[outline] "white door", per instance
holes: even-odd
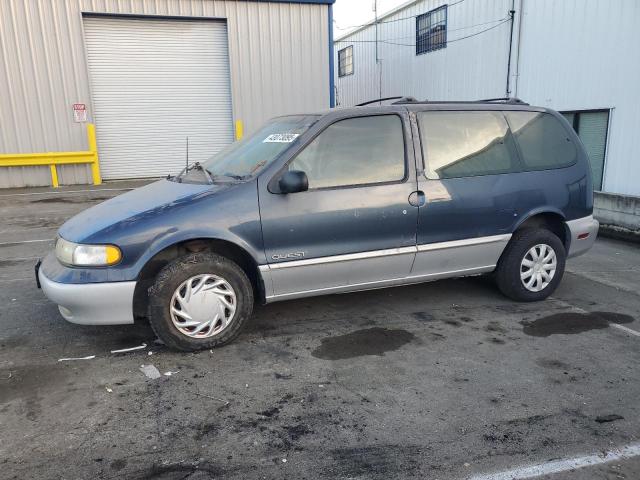
[[[85,17],[84,26],[101,170],[104,179],[134,178],[164,176],[178,173],[185,164],[186,138],[189,137],[189,162],[202,161],[233,141],[233,129],[226,22],[220,21],[205,21],[150,19],[136,19],[120,17]]]

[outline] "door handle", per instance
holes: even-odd
[[[424,206],[426,203],[426,197],[423,191],[420,190],[412,192],[409,196],[408,201],[411,206],[418,207]]]

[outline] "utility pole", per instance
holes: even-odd
[[[510,25],[509,49],[508,56],[506,87],[506,97],[509,98],[511,97],[510,79],[511,71],[512,46],[513,42],[514,20],[515,14],[515,0],[512,0],[512,7],[509,12],[510,20],[511,20]]]
[[[377,7],[377,0],[374,0],[373,5],[374,14],[375,20],[374,19],[375,25],[375,59],[377,65],[379,61],[378,50],[378,28]]]
[[[378,70],[379,84],[379,98],[382,98],[382,71],[381,62],[379,57],[378,40],[378,25],[377,4],[377,0],[374,0],[373,4],[375,29],[375,54],[376,66]]]

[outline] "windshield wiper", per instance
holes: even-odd
[[[214,175],[214,179],[226,179],[239,180],[243,180],[247,177],[242,175],[228,174],[222,174],[220,175]]]
[[[209,171],[199,162],[196,162],[190,166],[183,168],[179,174],[175,177],[180,183],[183,175],[184,175],[193,170],[201,170],[207,179],[207,184],[213,184],[214,181]]]
[[[203,166],[198,162],[195,162],[193,166],[194,169],[198,169],[202,171],[206,177],[209,185],[214,183],[214,181],[209,171]]]
[[[199,162],[196,162],[188,167],[183,168],[181,172],[175,177],[179,181],[177,182],[182,182],[182,177],[192,170],[199,170],[203,172],[207,179],[207,184],[213,184],[218,181],[230,180],[235,181],[239,181],[244,180],[248,177],[247,175],[225,174],[213,174]],[[168,176],[168,179],[174,177]]]

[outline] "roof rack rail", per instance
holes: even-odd
[[[410,103],[416,103],[419,101],[413,97],[409,96],[404,96],[406,97],[402,97],[398,100],[392,103],[392,105]]]
[[[456,101],[458,100],[417,100],[412,97],[403,97],[392,103],[394,105],[398,105],[411,103],[416,104],[468,104],[491,103],[497,103],[499,102],[507,104],[520,105],[530,105],[516,97],[506,98],[494,98],[478,100]]]
[[[501,97],[499,98],[492,98],[479,100],[478,102],[489,102],[487,103],[496,102],[503,102],[509,104],[517,104],[528,105],[527,103],[516,97]]]
[[[380,98],[368,101],[354,105],[358,107],[380,102],[384,101],[393,100],[399,100],[409,98],[411,97],[394,96],[390,97]]]
[[[391,105],[414,104],[429,104],[431,103],[436,104],[440,103],[449,104],[467,104],[490,103],[502,103],[516,105],[529,105],[529,104],[516,97],[510,97],[492,98],[479,100],[461,101],[449,101],[427,100],[417,100],[413,97],[409,96],[396,96],[394,97],[386,97],[372,100],[354,105],[358,107],[364,106],[384,101],[395,100]]]

